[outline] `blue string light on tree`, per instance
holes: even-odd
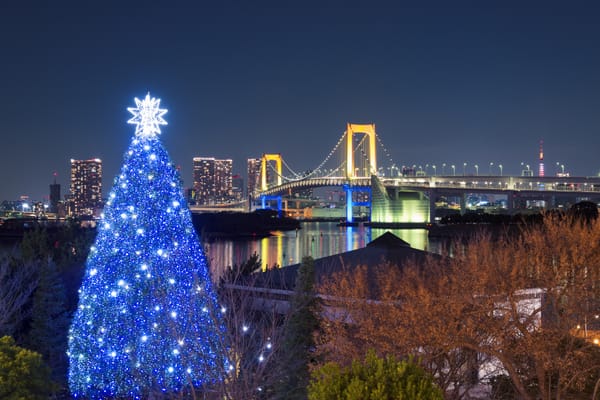
[[[136,125],[135,134],[124,157],[124,163],[106,203],[95,243],[86,262],[85,275],[79,293],[79,303],[69,334],[69,386],[73,396],[85,398],[143,398],[156,393],[175,393],[191,387],[204,387],[221,379],[220,371],[226,370],[226,359],[219,351],[219,341],[223,331],[204,253],[193,227],[190,213],[182,193],[179,175],[158,137],[161,125],[167,124],[163,117],[167,110],[160,108],[160,99],[151,98],[149,93],[143,100],[135,99],[136,107],[127,108],[134,115],[128,122]]]

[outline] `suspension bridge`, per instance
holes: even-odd
[[[440,199],[455,198],[457,207],[463,214],[469,204],[469,197],[495,196],[503,199],[502,204],[504,211],[510,213],[533,206],[540,208],[552,208],[585,200],[600,201],[600,177],[536,176],[515,176],[493,175],[490,167],[490,175],[467,175],[457,176],[455,167],[452,175],[438,175],[434,165],[434,175],[429,175],[421,169],[397,166],[377,133],[374,124],[356,124],[348,123],[344,132],[326,157],[313,169],[300,174],[290,167],[281,154],[264,154],[261,159],[260,167],[252,178],[254,190],[251,196],[263,208],[276,208],[281,211],[284,198],[305,190],[326,187],[340,187],[345,191],[345,218],[347,223],[354,223],[355,207],[368,207],[370,221],[375,224],[398,224],[421,225],[433,222]],[[378,150],[383,152],[384,166],[378,165]]]

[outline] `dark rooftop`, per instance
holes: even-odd
[[[376,268],[401,268],[405,265],[412,262],[421,263],[428,257],[437,255],[410,247],[410,245],[390,232],[386,233],[369,243],[366,247],[314,260],[316,284],[321,283],[337,271],[350,270],[365,265],[370,270]],[[296,277],[300,264],[295,264],[286,267],[270,270],[260,274],[256,282],[256,286],[274,289],[294,290]]]

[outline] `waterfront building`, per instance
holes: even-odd
[[[214,166],[214,158],[194,157],[193,160],[193,188],[195,195],[195,204],[208,204],[209,200],[214,196],[214,173],[215,175]]]
[[[215,159],[215,203],[224,203],[231,202],[233,195],[232,172],[233,163],[232,159]]]
[[[102,161],[97,158],[86,160],[77,160],[71,159],[71,178],[70,182],[71,202],[71,214],[82,216],[99,216],[102,209]]]
[[[247,188],[247,192],[250,197],[254,192],[260,188],[260,176],[261,164],[262,160],[259,158],[247,158],[247,173],[248,179]]]
[[[213,157],[193,157],[193,189],[195,193],[195,203],[199,205],[203,205],[225,203],[231,201],[233,193],[232,176],[232,159],[217,159]]]

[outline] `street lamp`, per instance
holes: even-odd
[[[436,167],[437,169],[436,165],[432,165],[434,176],[438,175],[437,174]]]
[[[454,164],[452,165],[451,166],[453,172],[453,176],[457,175],[455,173],[455,165]]]
[[[478,176],[478,169],[479,167],[476,163],[475,166],[474,165],[476,172],[476,176]]]
[[[442,163],[442,176],[445,176],[445,171],[446,163]]]
[[[466,168],[467,164],[465,161],[463,164],[463,176],[467,175],[466,174]]]
[[[491,162],[489,164],[489,174],[491,177],[492,173],[492,168],[494,164],[495,163]]]
[[[501,164],[499,164],[500,176],[503,176],[503,165]]]

